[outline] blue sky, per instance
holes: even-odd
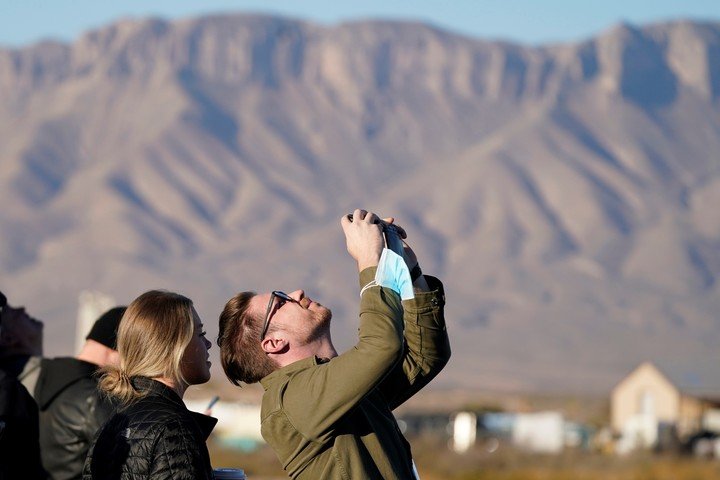
[[[445,0],[368,0],[360,1],[322,0],[267,0],[263,1],[195,0],[0,0],[0,46],[19,46],[48,38],[70,41],[86,30],[102,26],[122,17],[159,16],[172,19],[199,15],[210,12],[243,11],[277,13],[329,24],[360,18],[385,18],[421,20],[458,32],[488,39],[506,39],[532,44],[577,40],[592,36],[620,21],[642,24],[678,18],[720,21],[720,0]]]

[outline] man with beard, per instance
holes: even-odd
[[[339,356],[332,342],[330,332],[331,310],[305,296],[303,289],[288,294],[278,291],[262,294],[243,292],[230,299],[221,315],[218,341],[224,371],[233,384],[261,382],[264,389],[261,417],[263,437],[274,449],[283,467],[292,478],[305,479],[331,478],[354,479],[410,479],[416,476],[409,444],[401,434],[392,412],[434,378],[449,360],[450,350],[443,314],[445,302],[442,283],[436,278],[422,275],[413,252],[406,244],[404,258],[383,247],[382,228],[394,219],[382,221],[373,213],[357,209],[351,218],[346,216],[341,220],[349,254],[356,260],[360,276],[360,304],[359,341],[352,349]]]

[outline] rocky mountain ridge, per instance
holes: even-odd
[[[127,20],[87,33],[72,44],[43,43],[0,53],[0,203],[0,277],[3,289],[46,317],[49,354],[67,353],[78,291],[95,288],[126,302],[147,288],[179,289],[195,299],[212,335],[222,303],[238,289],[302,288],[334,310],[337,341],[345,349],[353,343],[356,292],[352,265],[345,255],[337,218],[359,204],[396,217],[408,230],[427,271],[445,279],[455,358],[437,382],[439,386],[517,390],[605,390],[639,361],[659,358],[691,383],[720,388],[717,351],[720,261],[720,159],[720,24],[682,21],[641,27],[621,24],[585,42],[535,47],[469,38],[411,22],[360,22],[324,27],[292,19],[252,15],[227,15],[171,22],[155,19]]]

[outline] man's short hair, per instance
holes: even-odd
[[[256,294],[255,292],[241,292],[230,299],[226,304],[219,318],[219,334],[217,343],[220,348],[220,355],[222,366],[227,377],[233,384],[238,385],[242,382],[249,384],[255,383],[278,368],[278,364],[267,356],[260,343],[261,332],[263,319],[248,312],[250,301]]]

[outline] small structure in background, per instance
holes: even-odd
[[[509,445],[516,448],[535,453],[558,454],[566,448],[590,448],[590,440],[594,432],[592,428],[576,423],[566,421],[561,413],[553,411],[526,413],[460,411],[452,414],[408,414],[398,417],[398,423],[403,433],[409,437],[416,436],[432,436],[446,439],[449,447],[457,453],[465,453],[476,445],[483,445],[486,453],[494,453],[503,445]]]
[[[261,408],[259,404],[234,401],[216,401],[212,407],[211,415],[219,420],[213,432],[213,434],[223,446],[241,451],[252,451],[264,442],[261,432],[260,412]],[[189,410],[205,414],[209,404],[215,399],[186,400],[185,404]]]
[[[515,446],[524,450],[537,453],[556,454],[561,453],[565,447],[565,422],[562,414],[558,412],[551,411],[547,412],[527,413],[517,415],[512,432],[512,442]]]
[[[596,447],[594,441],[600,433],[596,428],[585,424],[565,420],[563,428],[564,447],[586,450],[590,450]]]
[[[452,419],[452,430],[453,434],[452,439],[451,446],[453,450],[459,453],[463,453],[467,451],[475,444],[477,432],[477,416],[471,412],[458,412]]]
[[[611,425],[619,439],[616,444],[616,451],[620,454],[643,448],[667,449],[679,443],[686,443],[703,432],[708,432],[709,436],[720,434],[720,387],[715,391],[707,386],[695,385],[691,388],[683,388],[682,383],[663,372],[651,362],[643,362],[613,388],[611,396]]]
[[[445,413],[407,413],[397,417],[397,422],[400,429],[404,436],[426,436],[445,437],[451,433],[452,421],[452,415]]]
[[[480,425],[482,429],[482,436],[486,438],[490,437],[495,438],[499,441],[510,442],[512,438],[517,414],[504,412],[493,412],[482,415],[480,422]]]
[[[76,322],[75,343],[75,352],[78,353],[85,343],[87,335],[95,321],[103,313],[117,305],[114,298],[111,296],[100,292],[84,290],[79,294],[78,301],[78,313]]]

